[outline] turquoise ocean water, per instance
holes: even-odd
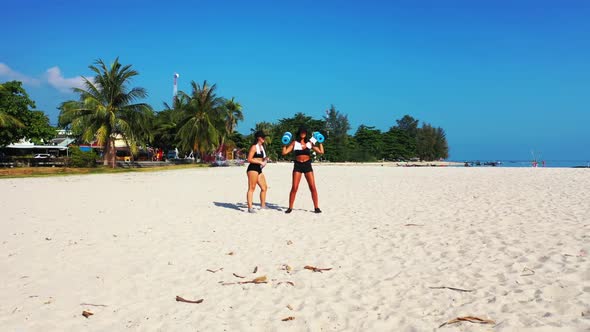
[[[526,161],[522,160],[468,160],[467,162],[474,167],[533,167],[533,162],[529,160]],[[590,160],[545,160],[544,167],[541,161],[539,161],[537,167],[564,168],[570,168],[577,167],[590,168]],[[497,163],[497,166],[492,166],[491,163]],[[464,161],[456,161],[459,162],[466,162]],[[479,161],[479,165],[477,164]]]

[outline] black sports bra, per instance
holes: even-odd
[[[311,155],[311,143],[309,143],[309,142],[304,145],[303,146],[300,142],[296,141],[295,143],[294,141],[294,148],[293,148],[295,157],[296,156],[307,155]]]

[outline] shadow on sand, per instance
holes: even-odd
[[[247,204],[242,202],[236,203],[217,202],[213,202],[214,206],[221,207],[231,209],[243,212],[247,210]],[[276,204],[266,202],[266,206],[268,210],[284,211],[284,208]],[[256,207],[260,208],[260,204],[253,204],[254,207]]]

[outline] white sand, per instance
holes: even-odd
[[[322,213],[315,215],[308,188],[303,180],[293,213],[287,215],[277,210],[287,206],[291,166],[271,164],[264,170],[270,186],[267,200],[273,209],[252,215],[245,212],[246,175],[244,167],[176,170],[159,172],[0,180],[0,272],[0,330],[6,331],[119,331],[128,329],[146,331],[589,331],[590,327],[590,171],[583,169],[433,168],[402,168],[371,166],[315,166]],[[440,324],[459,316],[474,316],[495,321],[496,325],[481,325],[465,322],[438,328]],[[219,282],[236,282],[267,275],[269,284],[223,285]],[[190,300],[205,299],[200,305],[174,301],[177,295]],[[306,264],[333,270],[317,273],[303,269]],[[464,292],[430,287],[452,287],[474,291]],[[80,314],[86,309],[96,314],[87,319]],[[294,269],[289,273],[282,269],[285,263]],[[280,321],[291,315],[295,320]]]

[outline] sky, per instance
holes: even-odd
[[[4,32],[0,41],[0,82],[19,79],[39,109],[46,112],[52,124],[57,122],[58,104],[78,97],[70,89],[81,84],[81,76],[93,76],[88,67],[99,58],[110,64],[116,57],[140,73],[130,85],[146,88],[149,95],[145,101],[157,111],[172,100],[174,72],[180,74],[178,89],[190,93],[190,81],[216,83],[218,95],[235,99],[242,104],[245,118],[238,126],[238,132],[247,133],[260,121],[276,122],[300,112],[319,119],[332,104],[351,122],[351,135],[362,124],[386,131],[406,114],[446,131],[451,160],[529,160],[533,152],[545,160],[590,160],[590,18],[590,2],[585,0],[457,1],[307,1],[161,1],[41,1],[21,0],[2,3],[0,26]]]

